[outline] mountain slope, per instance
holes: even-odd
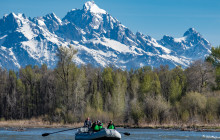
[[[124,69],[138,68],[143,66],[150,65],[156,67],[162,64],[167,64],[172,68],[179,65],[186,67],[194,60],[203,58],[210,53],[211,44],[201,36],[195,29],[191,28],[185,32],[182,38],[174,38],[169,36],[165,36],[160,40],[156,40],[151,37],[138,32],[135,34],[104,10],[98,7],[93,1],[84,3],[83,9],[74,9],[68,12],[66,16],[61,20],[53,13],[47,15],[43,17],[33,18],[34,19],[28,18],[23,14],[17,14],[12,13],[3,17],[0,21],[0,66],[9,69],[17,69],[21,67],[24,67],[29,64],[36,65],[46,64],[51,68],[55,68],[57,60],[56,55],[58,47],[62,45],[67,46],[71,44],[79,51],[74,61],[79,65],[84,65],[90,63],[95,66],[99,66],[104,67],[111,64]]]

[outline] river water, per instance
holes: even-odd
[[[212,139],[220,139],[220,132],[204,132],[184,131],[173,130],[153,129],[126,129],[118,128],[117,130],[122,133],[127,132],[131,133],[131,135],[130,136],[126,136],[122,134],[122,140],[150,140],[154,139],[169,140],[191,140]],[[76,132],[76,130],[67,131],[50,135],[45,137],[40,136],[44,133],[49,133],[58,131],[67,129],[65,128],[61,129],[47,128],[31,128],[21,132],[15,131],[14,130],[16,129],[11,129],[7,130],[4,128],[0,128],[0,140],[74,140],[74,135]]]

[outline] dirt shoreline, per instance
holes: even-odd
[[[120,125],[116,125],[116,127],[121,127],[127,129],[159,129],[170,130],[189,131],[194,131],[201,132],[205,131],[212,132],[220,132],[220,124],[193,124],[195,125],[187,124],[180,124],[182,125],[174,124],[164,124],[160,125],[156,124],[145,124],[137,126],[136,125],[124,124],[118,124]],[[28,128],[72,128],[79,127],[83,126],[83,123],[65,124],[58,123],[54,123],[44,122],[40,120],[35,119],[33,120],[14,120],[4,121],[0,121],[0,128],[6,128],[4,129],[11,128],[17,128],[18,130]],[[104,124],[104,127],[108,125],[106,124]]]

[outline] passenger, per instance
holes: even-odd
[[[84,127],[92,128],[91,127],[91,122],[89,116],[85,121],[84,123]]]
[[[100,122],[102,121],[98,121],[98,124],[100,131],[103,127],[103,123]]]
[[[112,120],[111,120],[108,125],[107,128],[108,129],[115,129],[115,125],[114,125]]]
[[[96,121],[95,124],[94,123],[92,127],[94,132],[96,132],[100,131],[100,128],[98,124],[98,121]]]
[[[96,122],[93,122],[93,123],[90,130],[94,131],[94,128],[96,124]]]

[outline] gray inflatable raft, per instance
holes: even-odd
[[[97,132],[92,132],[88,131],[88,128],[79,128],[77,133],[75,135],[75,140],[121,140],[121,134],[116,130],[112,129],[108,129],[104,128]]]

